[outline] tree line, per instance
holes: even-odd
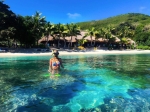
[[[47,21],[45,17],[40,14],[42,13],[37,12],[32,16],[25,16],[17,15],[10,10],[9,11],[9,6],[5,4],[2,2],[0,2],[0,42],[1,46],[6,46],[10,47],[11,45],[11,43],[18,43],[22,46],[26,47],[31,46],[38,46],[38,40],[43,36],[47,36],[47,38],[50,34],[53,38],[56,38],[56,36],[59,42],[59,40],[58,38],[63,37],[65,41],[65,36],[69,36],[71,37],[80,34],[80,29],[78,25],[71,23],[72,24],[67,24],[65,25],[60,23],[58,24],[53,24]]]
[[[90,36],[91,40],[91,46],[95,44],[95,43],[99,38],[106,39],[108,44],[114,43],[116,41],[116,37],[120,39],[120,44],[128,44],[130,38],[130,40],[134,40],[137,44],[139,46],[150,46],[150,25],[146,24],[150,21],[150,17],[146,15],[140,14],[135,14],[133,13],[125,15],[118,16],[104,20],[98,21],[94,21],[77,23],[63,24],[59,23],[57,24],[53,24],[47,21],[46,20],[46,19],[41,13],[37,12],[32,16],[25,16],[17,15],[12,11],[10,10],[8,5],[4,4],[1,0],[0,5],[0,46],[4,46],[11,47],[13,43],[19,43],[21,47],[37,47],[38,45],[38,40],[42,37],[44,36],[48,38],[50,34],[55,40],[56,38],[58,42],[58,46],[59,48],[59,44],[60,38],[63,38],[64,42],[66,45],[66,41],[65,37],[70,37],[70,41],[72,38],[73,36],[77,36],[81,34],[81,31],[85,31],[86,33],[81,40],[78,41],[80,45],[82,45],[86,43],[86,36]],[[70,42],[69,46],[72,47],[72,41],[71,40]],[[140,20],[138,17],[139,20],[135,19],[136,16],[140,17]],[[92,40],[93,36],[96,39]]]

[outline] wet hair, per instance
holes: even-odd
[[[57,50],[53,50],[55,51],[52,51],[52,55],[56,57],[60,54],[59,53]]]

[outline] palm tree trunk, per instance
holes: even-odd
[[[50,35],[47,35],[46,37],[46,41],[48,44],[48,36]]]
[[[95,45],[96,39],[95,41],[94,39],[94,47]]]
[[[70,40],[71,42],[70,44],[72,48],[72,37],[72,35]]]
[[[60,37],[58,37],[58,43],[57,47],[59,48],[59,43],[60,45],[59,41],[60,43]]]
[[[65,39],[63,39],[64,41],[64,49],[66,47],[66,43]]]
[[[92,36],[90,36],[91,38],[91,47],[92,45]]]

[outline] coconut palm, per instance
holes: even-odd
[[[95,43],[100,37],[100,32],[96,30],[95,33],[94,38],[95,36],[94,45],[95,47]]]
[[[127,43],[127,39],[130,38],[132,38],[134,36],[134,32],[133,29],[129,23],[122,23],[117,27],[118,33],[118,37],[120,38],[121,42],[121,48],[122,46],[122,45]]]
[[[78,41],[79,45],[83,46],[87,41],[86,39],[82,39]]]
[[[70,37],[70,44],[69,44],[72,48],[72,36],[75,36],[80,35],[80,27],[76,24],[70,23],[72,24],[67,24],[67,29],[68,29],[67,33]]]
[[[127,23],[121,23],[117,28],[119,37],[121,38],[125,38],[123,37],[127,38],[130,37],[131,39],[134,35],[134,32],[132,27],[133,27],[131,24]]]
[[[45,22],[46,24],[45,17],[41,17],[41,13],[37,12],[36,11],[35,15],[32,16],[33,20],[33,25],[34,23],[33,29],[34,35],[38,46],[38,41],[42,36],[42,32],[43,34],[42,30],[44,29]]]
[[[57,35],[58,43],[58,49],[60,44],[59,42],[60,40],[60,37],[62,37],[64,41],[64,49],[66,45],[66,41],[65,38],[69,30],[68,30],[66,25],[59,23],[60,24],[56,24],[55,27],[55,34]]]
[[[46,39],[48,43],[48,37],[51,36],[53,37],[54,31],[54,25],[49,22],[47,22],[44,26],[44,35],[45,35],[47,39]]]
[[[106,30],[105,32],[106,28],[101,28],[97,31],[99,31],[99,37],[100,37],[105,40],[106,38]]]
[[[78,44],[82,46],[88,41],[85,39],[86,37],[86,35],[84,35],[81,40],[78,41]]]
[[[112,32],[112,27],[107,27],[106,33],[107,35],[108,40],[115,40],[114,35],[113,37],[111,30]]]
[[[98,31],[93,27],[87,30],[87,35],[90,36],[91,40],[91,46],[94,46],[92,44],[93,42],[92,37],[96,37],[96,34],[98,34]]]

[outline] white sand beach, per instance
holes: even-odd
[[[68,50],[61,51],[63,50],[59,51],[60,56],[63,55],[80,55],[95,54],[103,54],[101,55],[110,54],[150,54],[150,50],[96,50],[86,51],[82,50],[78,51]],[[15,56],[43,56],[50,55],[53,53],[50,51],[43,52],[31,51],[33,52],[29,51],[31,52],[13,52],[15,53],[11,52],[2,52],[0,53],[0,57],[4,57]]]

